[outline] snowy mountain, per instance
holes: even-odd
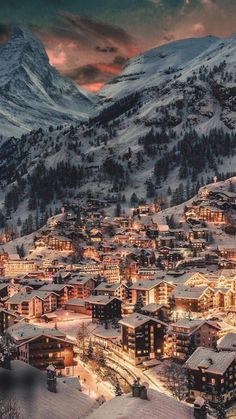
[[[92,108],[93,100],[93,96],[76,85],[71,81],[60,76],[59,74],[49,63],[48,57],[42,44],[32,33],[25,29],[17,27],[12,29],[10,38],[7,43],[0,47],[0,134],[4,136],[9,137],[13,135],[17,136],[38,127],[45,127],[51,125],[60,125],[68,123],[75,123],[87,118]]]
[[[1,197],[9,214],[25,213],[49,206],[60,206],[63,199],[76,200],[88,194],[103,197],[113,193],[129,203],[134,192],[136,200],[159,198],[172,205],[178,204],[194,195],[200,186],[211,182],[215,174],[220,181],[235,175],[236,155],[236,36],[222,40],[212,37],[177,41],[152,50],[130,60],[121,74],[106,85],[95,100],[94,106],[89,110],[91,102],[78,91],[78,103],[81,98],[88,106],[89,120],[69,127],[62,126],[62,120],[58,115],[61,125],[48,130],[42,127],[17,139],[12,138],[0,145],[0,183],[2,187]],[[34,39],[35,45],[32,51],[26,46],[27,54],[23,54],[23,69],[27,68],[27,76],[32,74],[29,69],[33,68],[41,84],[30,83],[20,76],[20,87],[31,96],[40,85],[38,95],[43,95],[41,87],[47,85],[47,95],[58,101],[72,96],[57,96],[59,82],[68,84],[50,67],[38,41]],[[24,31],[17,30],[13,44],[18,52],[17,43],[22,44],[21,38],[27,37]],[[42,99],[35,112],[41,114],[35,119],[39,124],[46,108]],[[35,68],[34,64],[39,47],[42,66]],[[14,78],[9,76],[9,91],[16,92]],[[74,85],[70,84],[73,94],[73,103],[76,96]],[[0,79],[8,80],[6,71]],[[10,65],[11,70],[14,74],[14,66]],[[29,98],[29,104],[36,103]]]

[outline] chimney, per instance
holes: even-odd
[[[206,400],[205,400],[200,396],[196,398],[194,402],[194,418],[197,419],[207,419],[207,409]]]

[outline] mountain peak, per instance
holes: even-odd
[[[16,26],[12,26],[10,34],[11,35],[10,37],[15,39],[16,38],[26,38],[30,35],[31,37],[32,33],[27,29],[22,27]]]

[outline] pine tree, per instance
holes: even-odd
[[[219,419],[225,419],[226,417],[226,412],[224,400],[222,395],[220,395],[217,397],[216,412],[216,418]]]
[[[89,343],[87,350],[87,355],[88,359],[93,359],[94,350],[92,344],[91,340],[90,338]]]
[[[134,312],[139,313],[143,312],[142,311],[143,306],[144,306],[142,294],[139,294],[136,302],[134,308]]]
[[[104,352],[101,347],[96,353],[96,358],[97,364],[100,366],[98,367],[104,368],[106,366],[106,362],[104,354]]]
[[[115,387],[115,396],[121,396],[122,395],[122,391],[119,383],[117,380]]]
[[[82,355],[84,358],[85,354],[85,342],[89,334],[88,328],[86,324],[83,321],[77,332],[77,337],[76,335],[77,343],[78,347],[80,348],[82,352]]]

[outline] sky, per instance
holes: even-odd
[[[77,83],[94,93],[101,88],[106,82],[120,72],[129,58],[146,50],[177,39],[214,35],[220,37],[226,37],[235,32],[236,0],[19,0],[0,0],[0,42],[4,42],[7,38],[10,25],[18,25],[30,28],[42,41],[45,47],[52,65],[56,67],[61,74],[71,78]]]

